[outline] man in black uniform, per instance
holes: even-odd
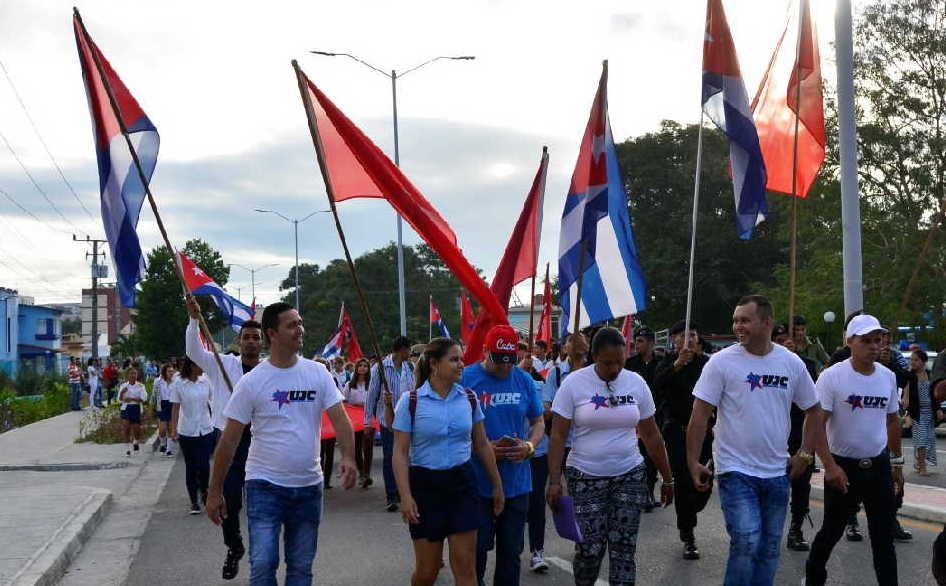
[[[790,502],[791,522],[787,537],[787,548],[794,551],[808,551],[811,547],[803,535],[802,526],[804,519],[808,517],[811,487],[810,482],[814,467],[813,462],[805,472],[791,482],[791,498]],[[801,358],[812,380],[816,382],[818,365],[814,360],[798,353],[793,339],[789,334],[787,326],[783,324],[776,327],[773,331],[772,339],[774,343],[781,345],[793,352]],[[791,427],[788,442],[789,455],[794,456],[801,446],[805,413],[793,404],[791,411]]]
[[[686,440],[686,429],[690,419],[693,402],[692,391],[708,359],[698,341],[699,334],[697,325],[690,323],[689,344],[685,332],[685,323],[681,320],[669,330],[676,350],[665,357],[657,367],[652,388],[658,417],[663,419],[662,431],[676,484],[674,502],[680,538],[684,545],[683,558],[689,560],[700,559],[700,553],[695,543],[694,530],[697,524],[697,514],[705,507],[710,495],[710,491],[700,492],[695,489],[687,465]],[[712,452],[712,434],[707,432],[699,461],[704,462],[710,459]]]
[[[635,353],[626,360],[625,368],[640,375],[644,379],[648,386],[653,391],[655,374],[659,362],[654,354],[655,334],[650,328],[642,327],[635,332],[634,341]],[[650,458],[642,441],[638,440],[639,449],[644,459],[647,471],[648,489],[648,499],[643,508],[644,512],[652,512],[656,505],[656,501],[653,495],[657,477],[657,469]],[[661,424],[659,412],[656,416],[657,426]]]

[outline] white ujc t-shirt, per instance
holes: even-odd
[[[623,369],[615,380],[607,383],[601,379],[592,365],[572,372],[563,380],[552,402],[552,411],[571,420],[574,437],[566,464],[592,476],[609,477],[623,475],[644,462],[638,448],[636,428],[639,421],[654,416],[655,407],[651,392],[643,378],[637,374]]]
[[[246,479],[264,480],[280,486],[293,487],[313,486],[322,482],[322,474],[319,464],[322,412],[343,400],[333,378],[322,364],[300,358],[291,368],[277,368],[267,359],[240,379],[224,411],[226,417],[252,426],[253,434],[246,465]]]
[[[842,457],[857,458],[870,458],[878,456],[887,445],[888,440],[886,419],[888,414],[897,413],[899,409],[899,395],[894,373],[879,363],[874,363],[874,371],[870,376],[855,372],[849,359],[834,365],[823,371],[816,385],[819,399],[823,408],[831,414],[827,424],[828,445],[831,452]]]
[[[694,389],[693,395],[717,408],[717,422],[714,429],[713,455],[716,473],[737,472],[759,478],[772,478],[785,475],[788,458],[787,443],[790,427],[790,410],[793,402],[805,411],[817,403],[814,384],[801,359],[783,346],[773,345],[771,351],[763,356],[752,355],[739,343],[710,356]]]

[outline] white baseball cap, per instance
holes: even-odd
[[[846,333],[847,337],[856,336],[862,336],[870,333],[879,331],[888,334],[888,330],[882,327],[879,321],[873,315],[863,314],[854,317],[847,326]]]

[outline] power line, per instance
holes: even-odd
[[[1,60],[0,61],[0,68],[3,72],[13,92],[33,130],[64,183],[88,216],[94,220],[95,216],[90,212],[66,177],[58,162],[51,152],[46,142],[42,136],[37,126],[14,83],[11,76]]]
[[[48,222],[40,218],[22,205],[10,194],[2,189],[0,189],[0,193],[22,211],[36,221],[55,231],[58,231],[67,234],[72,234],[68,231],[54,226]]]
[[[5,135],[0,131],[0,137],[21,168],[27,176],[35,188],[43,197],[52,208],[52,209],[58,213],[60,217],[73,227],[76,231],[80,231],[78,227],[62,213],[62,212],[53,202],[49,197],[47,193],[43,190],[30,172],[20,158]]]

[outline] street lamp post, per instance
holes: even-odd
[[[347,57],[383,75],[391,80],[392,91],[394,145],[394,164],[400,167],[399,160],[398,116],[397,109],[397,80],[408,74],[436,61],[443,60],[474,60],[475,56],[440,56],[430,59],[404,71],[399,75],[395,69],[388,73],[349,53],[339,53],[319,51],[309,51],[313,54],[332,57],[339,56]],[[406,305],[404,259],[403,250],[403,219],[398,213],[396,218],[397,240],[397,263],[400,318],[400,335],[406,335]]]
[[[235,263],[231,263],[227,266],[235,266],[241,268],[250,272],[251,276],[251,288],[253,301],[251,302],[255,304],[255,273],[266,268],[276,267],[279,264],[268,264],[257,267],[250,267],[240,264]]]
[[[299,265],[298,225],[309,219],[317,213],[327,213],[332,210],[317,210],[300,219],[290,218],[277,211],[266,209],[257,209],[253,210],[262,213],[270,213],[275,214],[293,225],[294,229],[295,253],[294,278],[295,282],[295,306],[301,317],[302,314],[302,307],[300,303],[300,294]]]

